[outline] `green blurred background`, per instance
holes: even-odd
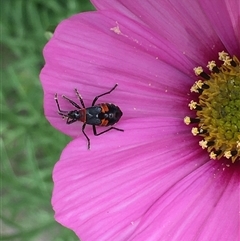
[[[59,225],[54,219],[54,214],[51,207],[51,194],[53,185],[51,176],[53,167],[63,149],[70,139],[50,126],[43,115],[43,95],[39,77],[40,71],[44,64],[42,50],[47,41],[46,31],[53,28],[62,20],[76,13],[94,9],[89,0],[1,0],[1,96],[1,174],[1,240],[21,241],[36,240],[73,241],[78,239],[73,232]]]

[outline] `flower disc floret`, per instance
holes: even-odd
[[[198,143],[203,149],[207,149],[211,159],[219,159],[223,157],[231,160],[233,164],[240,156],[240,144],[239,146],[240,138],[240,62],[236,56],[231,57],[223,51],[219,53],[219,60],[223,61],[223,64],[219,67],[217,66],[215,61],[210,61],[207,66],[212,73],[208,74],[200,67],[193,68],[196,75],[202,77],[202,80],[197,80],[191,88],[191,92],[195,92],[199,94],[198,101],[191,100],[189,104],[190,109],[196,112],[196,118],[185,117],[184,122],[187,124],[197,123],[197,128],[196,126],[192,128],[192,133],[195,137],[197,135],[204,138]]]

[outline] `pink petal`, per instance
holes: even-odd
[[[181,119],[190,112],[186,106],[190,99],[188,93],[194,79],[192,68],[196,65],[206,65],[207,61],[216,58],[217,52],[226,49],[231,53],[239,54],[239,3],[235,0],[228,2],[223,0],[211,2],[203,0],[195,1],[160,0],[156,1],[103,0],[98,2],[94,0],[94,4],[102,11],[77,15],[61,23],[44,51],[46,65],[40,75],[44,90],[44,103],[45,113],[52,125],[65,133],[78,138],[67,146],[55,167],[53,176],[55,184],[52,201],[57,220],[62,224],[74,230],[82,240],[221,240],[239,240],[239,209],[240,203],[239,194],[239,166],[228,167],[216,161],[208,161],[207,153],[198,148],[198,138],[193,138]],[[102,97],[101,102],[111,102],[120,106],[124,114],[117,127],[124,129],[124,132],[113,131],[98,137],[93,136],[89,127],[86,131],[91,139],[91,151],[86,151],[86,140],[81,132],[81,123],[66,125],[57,114],[56,105],[53,98],[55,93],[64,94],[77,101],[73,88],[78,88],[86,103],[90,107],[93,97],[111,89],[116,83],[120,84],[112,94]],[[59,101],[63,109],[69,110],[73,107],[59,96]],[[229,36],[225,36],[228,29]]]
[[[147,1],[137,0],[133,1],[131,0],[106,0],[100,1],[96,0],[92,0],[93,4],[100,10],[107,10],[112,9],[129,17],[143,25],[145,25],[155,32],[159,36],[164,36],[167,41],[171,43],[183,54],[190,58],[193,63],[204,66],[206,62],[213,58],[216,54],[224,48],[214,28],[206,17],[204,11],[201,11],[200,1],[156,0]],[[214,11],[216,8],[216,4],[213,9]]]
[[[68,20],[62,22],[58,27],[52,39],[44,49],[44,55],[46,60],[46,64],[42,71],[40,76],[44,91],[44,106],[45,114],[52,125],[67,134],[74,137],[78,136],[80,131],[81,126],[78,122],[71,125],[66,125],[64,121],[59,117],[54,99],[54,94],[58,92],[60,105],[63,110],[71,110],[71,104],[61,98],[62,93],[77,102],[79,102],[73,92],[76,87],[89,107],[94,97],[109,90],[117,83],[120,84],[112,94],[103,97],[100,101],[114,103],[120,106],[124,114],[121,123],[129,123],[133,127],[135,123],[139,122],[138,118],[145,116],[166,117],[170,117],[177,118],[182,120],[187,111],[186,101],[189,102],[187,93],[192,83],[191,78],[184,73],[179,71],[169,64],[161,61],[161,43],[156,46],[151,43],[136,31],[140,31],[141,27],[134,24],[128,24],[127,19],[122,17],[122,23],[121,27],[124,34],[130,37],[120,36],[110,29],[116,25],[116,22],[112,20],[113,16],[110,18],[98,13],[88,13],[74,16]],[[180,63],[179,68],[185,56],[180,59],[175,59],[175,63]],[[154,36],[149,38],[157,44],[157,40]],[[183,68],[185,72],[189,72],[193,69],[187,69]],[[124,128],[120,123],[118,128]],[[141,31],[144,37],[144,28]],[[110,12],[109,15],[117,15]],[[138,42],[133,40],[138,38]]]
[[[175,185],[156,201],[142,218],[142,223],[136,232],[133,239],[128,240],[217,240],[239,240],[239,170],[229,169],[222,166],[220,169],[218,163],[208,162],[185,177]],[[155,231],[160,229],[160,232]],[[231,203],[233,205],[227,205]]]
[[[181,135],[174,137],[174,144],[171,137],[162,138],[156,134],[152,141],[144,144],[144,149],[140,142],[145,136],[142,131],[129,130],[131,136],[135,137],[128,142],[123,153],[120,146],[116,149],[112,135],[105,139],[108,144],[107,157],[106,150],[99,146],[100,142],[96,144],[96,149],[79,158],[79,152],[85,152],[82,142],[77,139],[68,145],[64,151],[59,162],[55,165],[53,177],[55,183],[52,202],[56,214],[55,218],[59,222],[75,231],[81,240],[191,240],[228,240],[237,241],[239,218],[239,191],[239,170],[232,169],[225,166],[219,167],[219,162],[206,162],[207,159],[200,155],[201,149],[192,150],[193,143]],[[175,159],[169,158],[169,152]],[[156,145],[160,149],[155,149]]]
[[[211,24],[224,45],[224,48],[232,55],[240,54],[240,4],[239,0],[212,0],[210,1],[206,0],[202,0],[204,1],[199,1],[204,11],[209,19]],[[218,5],[218,11],[216,11],[216,5]]]
[[[240,37],[239,39],[240,33],[240,2],[237,0],[233,0],[235,1],[226,1],[226,6],[228,10],[229,13],[232,13],[230,14],[229,15],[233,28],[234,33],[235,31],[235,38],[234,38],[238,44],[238,49],[240,49]]]

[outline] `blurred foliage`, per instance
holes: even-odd
[[[37,0],[1,0],[1,76],[0,98],[1,102],[1,169],[1,240],[22,241],[38,240],[71,241],[78,240],[74,233],[58,224],[55,220],[51,205],[51,194],[53,185],[51,176],[53,167],[63,149],[70,139],[54,129],[46,120],[43,113],[43,95],[39,78],[40,71],[44,64],[42,50],[47,41],[45,33],[64,19],[76,13],[93,9],[89,0],[53,0],[49,1]]]

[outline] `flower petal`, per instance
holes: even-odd
[[[88,128],[86,131],[91,139],[91,151],[87,151],[85,137],[81,136],[66,147],[54,169],[54,188],[52,201],[57,220],[62,224],[74,230],[81,240],[222,240],[239,240],[239,166],[228,167],[218,161],[209,161],[207,154],[197,147],[197,140],[191,137],[187,127],[183,124],[182,119],[188,112],[185,104],[189,102],[188,91],[193,81],[191,72],[194,65],[206,65],[207,61],[216,58],[217,52],[225,49],[239,52],[239,29],[233,29],[239,26],[239,8],[234,9],[235,0],[230,3],[220,0],[222,4],[212,16],[208,8],[219,6],[216,0],[211,3],[204,1],[150,0],[152,1],[108,0],[99,1],[93,0],[99,11],[74,16],[59,25],[44,52],[46,64],[40,76],[45,92],[45,112],[52,125],[74,137],[81,135],[79,123],[68,126],[58,117],[53,97],[55,93],[64,94],[77,102],[73,89],[77,88],[84,98],[87,107],[91,105],[92,99],[96,96],[109,90],[118,82],[118,87],[112,94],[103,97],[101,101],[116,103],[123,111],[123,117],[117,126],[125,132],[111,131],[99,137],[93,137]],[[75,107],[58,97],[62,109],[69,110]],[[220,20],[215,29],[215,20]],[[229,36],[224,36],[229,27]],[[220,19],[221,14],[227,20]],[[235,43],[227,43],[232,39]]]
[[[109,11],[108,16],[98,13],[90,13],[77,15],[61,23],[58,27],[53,37],[45,48],[44,53],[46,64],[42,71],[40,76],[44,90],[44,107],[45,113],[50,123],[58,129],[71,136],[75,137],[79,135],[79,124],[75,123],[67,126],[63,120],[57,115],[57,108],[53,98],[55,93],[63,94],[75,101],[79,102],[74,94],[74,89],[77,88],[83,97],[87,108],[95,96],[110,90],[116,83],[120,84],[114,92],[107,96],[102,97],[100,101],[105,101],[119,105],[123,112],[123,119],[129,119],[138,118],[143,116],[170,117],[182,119],[185,114],[186,108],[187,94],[184,90],[188,90],[192,84],[192,79],[185,74],[191,70],[183,68],[184,71],[179,71],[169,63],[174,61],[179,67],[186,64],[187,60],[183,55],[180,60],[177,56],[173,57],[169,57],[171,52],[167,53],[161,54],[161,45],[156,36],[150,37],[151,42],[141,35],[145,36],[150,33],[138,26],[134,23],[130,24],[126,18],[121,16],[120,20],[122,30],[125,36],[121,36],[110,29],[117,24],[112,18],[118,15]],[[60,106],[64,110],[70,110],[75,108],[71,104],[59,97]],[[174,50],[171,55],[174,56]],[[136,119],[134,123],[139,122]]]
[[[182,135],[175,136],[176,146],[172,141],[172,137],[163,139],[156,135],[151,142],[144,144],[144,149],[140,142],[145,136],[140,130],[137,134],[134,130],[130,136],[137,137],[128,141],[123,153],[120,147],[115,147],[113,137],[107,138],[108,144],[107,159],[105,150],[98,145],[83,158],[79,159],[79,153],[85,152],[82,142],[78,139],[70,143],[63,152],[59,162],[55,166],[53,175],[54,187],[52,203],[56,214],[55,218],[59,222],[75,231],[81,240],[191,240],[203,240],[207,237],[210,237],[204,240],[226,240],[227,234],[230,240],[236,240],[238,229],[239,208],[236,204],[239,200],[239,174],[226,167],[219,168],[219,162],[212,161],[205,163],[207,159],[202,157],[200,149],[191,150],[192,142],[184,139]],[[231,226],[225,217],[231,217]],[[153,148],[156,141],[159,149]]]
[[[172,138],[163,139],[156,135],[150,139],[142,131],[130,130],[130,135],[136,138],[130,138],[124,148],[124,153],[121,147],[116,147],[114,143],[114,137],[109,135],[106,140],[108,147],[107,153],[108,158],[106,158],[106,150],[100,146],[96,137],[96,144],[92,151],[88,151],[89,155],[84,155],[84,159],[79,159],[79,153],[87,152],[81,140],[77,139],[68,145],[62,154],[61,159],[56,165],[54,169],[53,178],[55,183],[52,202],[56,214],[56,218],[59,222],[75,231],[82,240],[121,240],[125,237],[130,237],[136,228],[130,223],[145,213],[149,209],[153,202],[167,190],[176,182],[188,173],[197,168],[201,163],[195,160],[187,167],[184,165],[185,159],[189,154],[181,153],[177,146],[172,145]],[[170,153],[177,156],[175,163],[168,158]],[[143,138],[148,138],[150,141],[146,144],[140,144]],[[159,150],[153,150],[155,141],[160,146]],[[189,141],[183,142],[181,137],[181,143],[187,146],[191,145]],[[171,176],[171,173],[175,173],[177,168],[177,175]]]
[[[206,14],[209,19],[211,24],[224,45],[224,48],[232,55],[240,54],[240,17],[240,4],[239,0],[210,0],[212,1],[206,0],[202,0],[204,1],[199,1],[203,10]],[[216,5],[218,5],[218,9],[216,12]]]
[[[95,0],[91,0],[98,10],[113,9],[129,17],[142,24],[147,26],[160,36],[163,36],[171,43],[182,53],[190,58],[194,62],[203,66],[219,52],[223,50],[224,47],[214,28],[206,17],[204,11],[201,11],[200,1],[157,0],[145,1],[137,0],[133,1],[129,0],[105,0],[101,1]]]
[[[239,240],[239,178],[239,168],[236,169],[225,166],[219,167],[219,163],[210,161],[206,163],[183,178],[156,201],[141,219],[141,222],[131,240],[212,240],[217,241],[232,240],[236,241]]]

